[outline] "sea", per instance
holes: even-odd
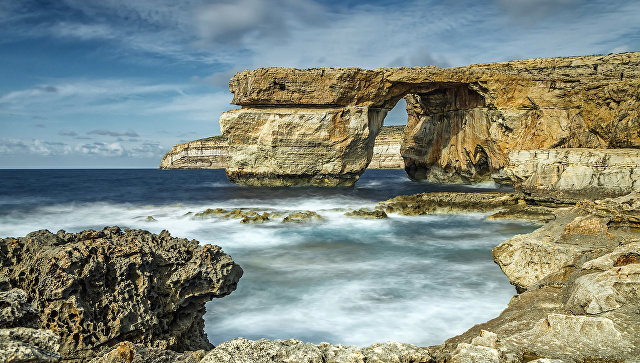
[[[489,184],[474,187],[410,181],[402,170],[367,170],[353,187],[246,187],[230,183],[222,170],[91,169],[85,170],[0,170],[0,238],[23,236],[32,231],[46,229],[55,232],[61,229],[71,232],[115,226],[143,229],[156,233],[166,229],[172,236],[192,239],[221,246],[245,271],[235,292],[207,304],[204,327],[213,345],[238,337],[250,339],[297,339],[307,342],[365,346],[376,342],[397,341],[423,346],[435,345],[499,315],[516,291],[492,259],[491,248],[514,235],[533,231],[537,227],[526,223],[485,220],[486,214],[476,213],[450,214],[408,217],[391,213],[387,219],[373,220],[345,217],[346,210],[374,207],[376,203],[397,196],[424,192],[455,191],[471,192],[496,190],[497,186]],[[238,209],[287,213],[302,211],[315,211],[324,219],[304,224],[281,223],[281,218],[261,224],[242,224],[238,219],[198,218],[193,215],[209,208]]]

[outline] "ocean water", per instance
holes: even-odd
[[[375,206],[376,202],[403,194],[440,191],[480,191],[496,189],[491,184],[478,187],[451,186],[409,181],[402,170],[367,170],[353,188],[262,188],[237,186],[227,181],[223,170],[128,170],[0,170],[0,237],[18,237],[39,229],[77,231],[114,225],[146,229],[156,233],[166,228],[172,235],[220,245],[245,270],[237,290],[227,297],[216,299],[207,305],[205,329],[211,342],[215,344],[240,336],[251,339],[298,339],[314,343],[327,342],[362,346],[392,340],[421,345],[437,344],[499,314],[516,291],[491,259],[491,248],[514,234],[531,232],[536,227],[523,223],[485,221],[483,214],[461,214],[409,217],[392,214],[385,220],[354,219],[343,216],[344,210]],[[324,220],[306,224],[285,224],[277,220],[261,224],[241,224],[238,219],[194,218],[193,214],[208,208],[240,208],[285,213],[309,210],[319,213]]]

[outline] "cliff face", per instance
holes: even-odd
[[[226,168],[228,157],[228,145],[225,139],[220,135],[176,145],[163,157],[159,169],[211,169]]]
[[[373,156],[371,161],[367,167],[371,169],[383,169],[404,168],[404,161],[400,153],[405,131],[405,126],[383,126],[375,140],[375,144],[373,150]]]
[[[229,156],[228,149],[228,143],[221,135],[176,145],[163,157],[159,169],[217,169],[226,168]],[[404,162],[400,154],[401,143],[403,141],[405,126],[383,126],[375,141],[372,159],[368,167],[373,169],[384,168],[404,168]]]
[[[234,96],[233,103],[244,108],[224,113],[220,119],[223,134],[228,140],[231,157],[227,169],[230,179],[239,183],[263,185],[319,184],[324,185],[353,184],[371,160],[375,137],[386,114],[402,96],[406,98],[409,120],[401,152],[410,178],[452,182],[472,182],[505,176],[500,174],[509,162],[509,153],[518,150],[565,148],[640,148],[640,52],[596,56],[537,59],[443,69],[436,67],[363,69],[353,68],[292,69],[282,68],[265,68],[236,74],[229,83]]]

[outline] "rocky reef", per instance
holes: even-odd
[[[514,151],[578,148],[607,149],[627,148],[637,155],[640,144],[640,53],[619,54],[526,60],[443,69],[439,67],[362,69],[354,68],[324,68],[312,69],[264,68],[236,74],[230,81],[230,89],[234,96],[233,103],[243,108],[226,112],[220,118],[222,133],[228,140],[230,157],[226,173],[233,182],[252,185],[350,185],[356,181],[372,159],[375,140],[387,112],[403,97],[407,100],[408,122],[401,151],[408,175],[415,179],[451,182],[474,182],[494,178],[503,182],[512,182],[503,172]]]
[[[0,301],[11,298],[11,302],[1,304],[3,320],[0,327],[13,329],[9,331],[0,329],[0,346],[21,344],[21,349],[35,352],[50,351],[52,359],[58,354],[67,359],[85,360],[125,340],[151,348],[189,351],[212,348],[203,330],[205,303],[216,297],[222,297],[234,291],[243,271],[219,246],[201,245],[196,241],[171,237],[166,230],[157,235],[141,230],[121,230],[116,226],[99,231],[88,230],[76,234],[60,231],[55,234],[45,230],[33,232],[24,237],[0,239],[0,271],[2,290],[8,291],[0,294]]]

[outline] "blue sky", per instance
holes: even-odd
[[[227,82],[235,72],[265,66],[308,67],[335,66],[379,67],[439,65],[444,67],[538,57],[599,54],[640,50],[640,1],[522,0],[467,1],[425,0],[409,1],[250,0],[216,1],[194,0],[54,0],[50,1],[0,0],[0,168],[38,168],[155,167],[173,144],[219,134],[218,116],[232,107]],[[386,125],[407,122],[401,104],[387,117]]]

